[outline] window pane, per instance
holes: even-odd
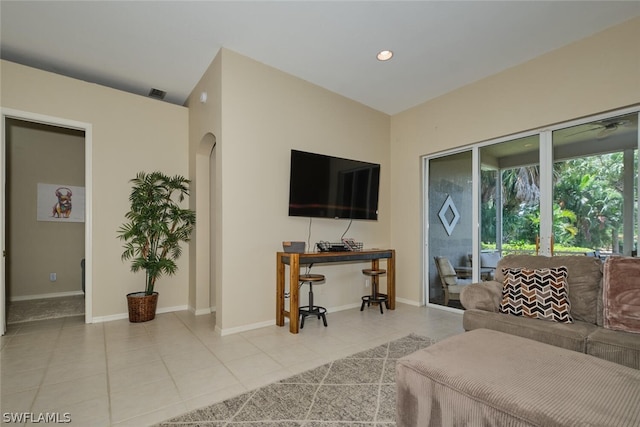
[[[480,237],[482,254],[496,252],[501,256],[514,253],[536,253],[536,238],[539,234],[539,202],[540,198],[539,167],[539,136],[533,135],[480,148],[481,172],[480,213],[481,217]]]
[[[637,181],[638,167],[637,114],[635,113],[558,130],[553,133],[554,161],[554,198],[553,227],[556,254],[584,254],[604,257],[611,254],[632,255],[637,249],[634,234],[637,216]]]

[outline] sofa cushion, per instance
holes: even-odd
[[[572,323],[569,300],[567,296],[567,287],[566,280],[568,271],[565,266],[554,268],[543,268],[539,269],[517,268],[502,269],[505,277],[500,308],[500,312],[513,315],[566,323]]]
[[[467,331],[483,328],[494,330],[531,339],[582,353],[586,353],[586,340],[588,336],[599,328],[593,324],[576,320],[571,324],[546,321],[508,315],[476,309],[467,309],[463,315],[463,328]]]
[[[481,267],[488,268],[496,268],[498,263],[501,258],[500,252],[480,252]]]
[[[453,336],[400,359],[396,362],[397,415],[397,427],[460,426],[622,426],[637,426],[640,419],[640,372],[614,363],[514,336],[486,330],[479,330]]]
[[[571,303],[571,316],[576,320],[602,325],[602,320],[598,313],[598,309],[602,303],[601,291],[602,275],[602,262],[597,258],[582,256],[557,256],[551,257],[527,255],[509,255],[501,259],[496,270],[496,281],[504,282],[503,268],[516,268],[521,267],[534,268],[549,268],[566,266],[568,271],[567,281],[568,289],[568,296]]]
[[[604,327],[610,329],[636,333],[640,333],[640,259],[628,257],[609,257],[604,264],[603,285]]]
[[[460,294],[460,301],[465,309],[479,309],[492,312],[498,312],[502,296],[503,283],[492,281],[485,281],[485,282],[470,284],[463,289]]]
[[[603,328],[599,328],[590,334],[587,339],[587,354],[636,369],[640,369],[640,335],[626,332],[610,330]]]

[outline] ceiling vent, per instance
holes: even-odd
[[[164,91],[154,88],[152,88],[149,93],[149,97],[157,99],[162,100],[164,99],[166,95],[166,91]]]

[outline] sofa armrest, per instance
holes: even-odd
[[[484,281],[486,282],[475,283],[464,287],[460,295],[460,300],[465,309],[477,309],[492,312],[498,312],[502,296],[502,292],[503,284],[496,281]]]

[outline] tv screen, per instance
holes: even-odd
[[[366,162],[295,150],[291,150],[290,190],[289,197],[289,216],[360,219],[377,220],[380,165]]]

